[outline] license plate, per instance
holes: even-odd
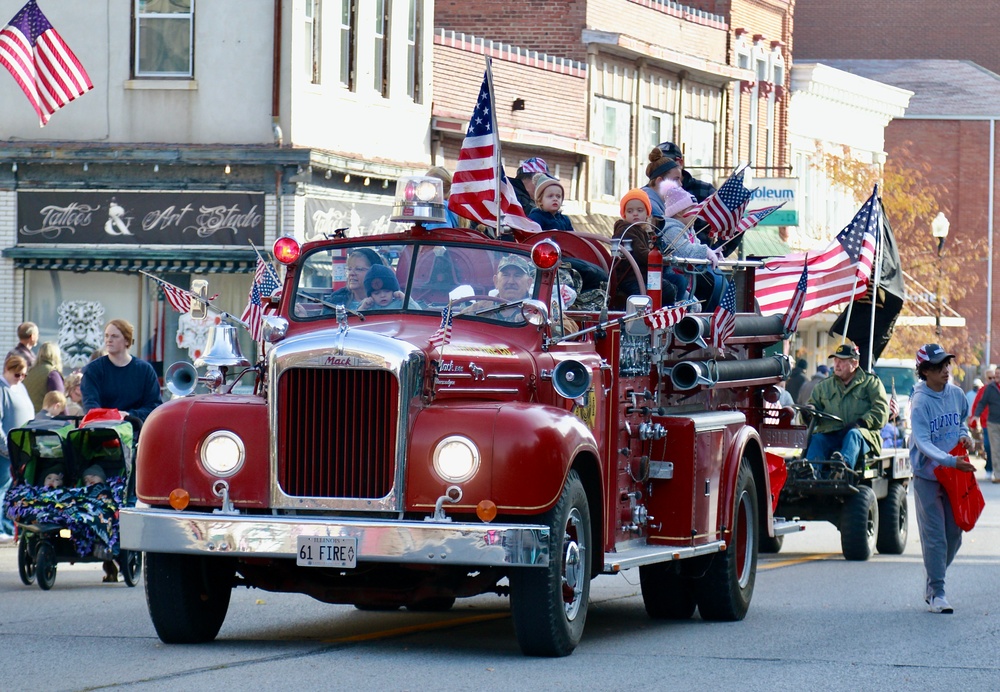
[[[297,565],[302,566],[329,567],[350,569],[356,567],[357,551],[357,539],[352,537],[300,536],[297,539]]]

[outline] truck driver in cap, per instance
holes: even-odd
[[[830,460],[842,461],[852,470],[861,456],[870,453],[881,454],[881,430],[888,420],[888,400],[883,386],[879,378],[859,368],[859,352],[856,346],[842,343],[832,355],[834,376],[818,382],[813,390],[808,403],[818,411],[838,417],[840,421],[817,415],[806,457],[809,461]],[[833,469],[831,473],[838,476],[838,469]]]
[[[483,316],[509,322],[522,322],[521,305],[516,305],[500,310],[491,309],[503,303],[513,303],[530,298],[535,274],[534,268],[528,260],[518,255],[507,255],[500,260],[494,279],[495,290],[490,294],[496,296],[502,303],[481,300],[462,312],[468,314],[478,314],[482,312]]]

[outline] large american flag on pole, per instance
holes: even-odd
[[[487,68],[475,108],[468,127],[452,182],[448,205],[449,209],[462,217],[474,220],[495,228],[497,224],[496,194],[497,170],[500,178],[500,206],[504,224],[520,230],[540,231],[538,224],[528,218],[517,200],[515,192],[504,172],[502,163],[498,161],[499,147],[489,86],[489,68]]]
[[[694,216],[705,220],[711,227],[709,234],[713,242],[718,239],[727,240],[732,238],[738,233],[736,229],[750,199],[753,191],[745,187],[743,180],[745,168],[736,172],[712,195],[696,206],[696,210],[693,215],[690,211],[685,216]]]
[[[824,248],[806,253],[796,253],[766,261],[756,273],[755,296],[763,315],[786,314],[793,298],[805,263],[808,270],[808,286],[805,303],[800,317],[805,318],[819,313],[829,307],[863,296],[866,291],[874,262],[877,234],[881,232],[881,207],[874,192],[848,225]]]
[[[735,328],[735,283],[730,281],[727,286],[719,305],[714,312],[711,319],[711,345],[720,349],[724,348],[726,341],[733,335]]]
[[[801,274],[791,301],[783,322],[784,329],[787,334],[791,334],[795,332],[802,313],[806,298],[806,294],[808,289],[808,262],[806,261],[803,266]]]
[[[274,272],[262,258],[258,257],[252,286],[249,293],[247,305],[240,319],[247,324],[251,335],[254,341],[261,341],[262,331],[262,318],[264,314],[263,298],[270,296],[279,288],[279,282]]]
[[[38,7],[36,0],[29,0],[0,32],[0,62],[12,75],[40,118],[40,126],[44,126],[55,112],[91,89],[93,85],[87,73],[75,55]]]

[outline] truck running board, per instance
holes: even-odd
[[[805,524],[797,518],[791,520],[787,520],[782,517],[774,517],[773,524],[773,532],[774,536],[785,535],[805,530]]]
[[[717,541],[697,546],[647,546],[629,549],[619,552],[605,553],[603,572],[613,574],[626,569],[650,564],[690,558],[701,555],[719,552],[726,549],[726,541]]]

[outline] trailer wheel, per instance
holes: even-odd
[[[591,577],[591,526],[588,499],[578,473],[571,470],[557,505],[543,516],[541,522],[549,524],[549,564],[545,567],[521,567],[511,569],[509,576],[512,618],[520,647],[525,655],[556,657],[570,655],[581,639],[588,609]]]
[[[39,587],[43,590],[50,590],[53,586],[55,582],[57,570],[57,561],[54,549],[51,544],[46,541],[41,541],[37,549],[35,557],[35,573]]]
[[[761,534],[759,541],[759,553],[776,554],[782,550],[784,536],[780,535],[772,537]]]
[[[22,534],[18,543],[18,568],[19,576],[23,584],[27,586],[33,585],[35,581],[36,569],[36,563],[30,552],[27,535]]]
[[[117,561],[124,580],[128,587],[132,587],[136,586],[139,580],[142,568],[142,552],[122,549],[119,553]]]
[[[666,562],[641,566],[639,570],[642,595],[647,614],[654,619],[682,620],[691,618],[695,610],[697,603],[693,584],[691,580],[681,575],[679,571],[680,565],[674,562]]]
[[[877,537],[879,533],[879,517],[878,504],[873,490],[867,486],[858,486],[858,492],[850,497],[842,507],[840,526],[842,551],[846,560],[864,561],[869,559],[875,550]]]
[[[209,558],[193,555],[146,553],[145,583],[147,606],[157,635],[165,643],[203,643],[215,639],[225,619],[231,596],[235,571],[234,563],[226,558]]]
[[[898,555],[904,552],[908,536],[908,508],[907,491],[902,482],[896,481],[890,483],[886,497],[878,502],[879,525],[876,546],[879,553]]]
[[[749,608],[754,588],[758,554],[758,500],[753,474],[748,461],[745,457],[741,463],[736,487],[732,527],[726,550],[712,555],[704,576],[697,581],[697,597],[699,611],[703,619],[717,621],[736,621],[744,618]]]

